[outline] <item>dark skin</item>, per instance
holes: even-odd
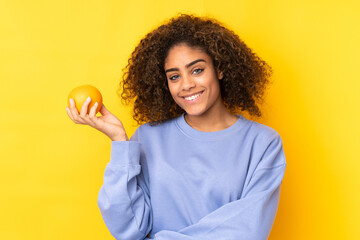
[[[198,130],[206,132],[210,132],[222,130],[230,126],[236,122],[237,118],[234,114],[229,113],[222,100],[220,90],[219,81],[222,77],[222,73],[215,69],[211,57],[200,48],[191,47],[186,44],[179,44],[171,48],[165,62],[165,70],[167,77],[168,84],[170,92],[175,102],[186,111],[185,119],[189,125]]]

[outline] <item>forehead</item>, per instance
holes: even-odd
[[[206,61],[207,62],[211,63],[212,61],[211,57],[200,47],[193,47],[183,43],[184,44],[179,44],[174,46],[169,49],[167,56],[165,59],[164,66],[165,68],[170,67],[181,67],[193,61],[198,59],[202,59]]]

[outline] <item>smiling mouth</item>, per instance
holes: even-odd
[[[198,99],[203,93],[203,91],[198,93],[197,93],[190,96],[182,97],[187,101],[194,101]]]

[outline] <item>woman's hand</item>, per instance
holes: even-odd
[[[80,115],[75,107],[75,103],[73,99],[70,99],[69,107],[66,108],[67,113],[71,120],[77,124],[88,125],[102,132],[106,135],[113,141],[129,141],[125,130],[120,120],[109,111],[102,105],[100,112],[102,116],[98,117],[96,115],[96,109],[98,105],[97,102],[90,110],[88,115],[87,113],[88,107],[91,101],[90,96],[83,104],[81,108]]]

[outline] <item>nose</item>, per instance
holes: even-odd
[[[185,91],[187,91],[196,86],[196,84],[194,80],[191,76],[184,76],[183,79],[182,89]]]

